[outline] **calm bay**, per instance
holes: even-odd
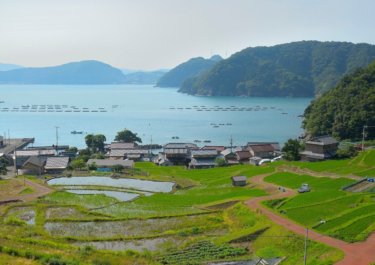
[[[85,147],[84,136],[88,133],[101,133],[106,136],[108,142],[113,140],[117,131],[127,128],[137,133],[147,145],[151,142],[161,144],[169,142],[186,142],[201,141],[200,145],[228,145],[232,136],[234,145],[243,145],[250,141],[276,141],[283,143],[289,138],[296,138],[302,134],[301,123],[303,118],[299,117],[312,99],[308,98],[250,98],[228,97],[199,97],[178,93],[176,88],[159,88],[147,85],[7,85],[0,85],[0,135],[13,138],[35,137],[35,145],[51,145],[56,143],[56,125],[58,129],[58,144],[67,144],[79,147]],[[82,134],[72,134],[73,131],[82,132]]]

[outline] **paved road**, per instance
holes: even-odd
[[[312,230],[309,230],[309,239],[315,240],[343,251],[345,255],[344,259],[336,263],[336,265],[368,265],[375,261],[375,233],[372,233],[366,241],[350,244],[343,241],[320,234]],[[262,201],[283,198],[295,195],[296,191],[288,189],[284,192],[279,191],[278,186],[270,183],[264,182],[264,179],[268,174],[252,177],[250,181],[258,187],[267,191],[270,195],[256,198],[246,201],[246,205],[251,209],[260,211],[274,222],[297,234],[305,236],[306,232],[306,228],[280,215],[265,207],[261,203]]]

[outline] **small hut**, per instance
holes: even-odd
[[[232,179],[232,185],[235,186],[246,186],[246,180],[247,180],[246,176],[234,176],[230,178]]]

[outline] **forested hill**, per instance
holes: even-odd
[[[305,118],[303,126],[308,133],[314,136],[318,135],[331,134],[342,139],[361,139],[364,125],[370,126],[366,130],[366,139],[375,139],[375,61],[364,69],[360,69],[342,79],[337,86],[324,94],[312,102],[305,111]]]
[[[193,58],[179,65],[172,69],[159,79],[157,83],[157,87],[180,87],[186,79],[194,77],[211,68],[217,63],[223,59],[219,56],[215,55],[208,59],[200,57]]]
[[[116,84],[124,82],[124,76],[120,70],[109,65],[98,61],[89,60],[89,61],[74,62],[52,67],[24,68],[1,72],[0,73],[0,84],[75,84]]]
[[[375,45],[363,44],[356,44],[344,42],[332,42],[302,41],[268,47],[258,47],[245,49],[218,63],[211,69],[195,78],[186,80],[180,88],[180,92],[191,94],[204,95],[240,96],[291,97],[311,97],[321,94],[337,84],[342,77],[360,67],[366,66],[375,59]]]

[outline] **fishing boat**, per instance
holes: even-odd
[[[83,134],[83,131],[79,131],[73,130],[75,131],[71,131],[71,134]]]

